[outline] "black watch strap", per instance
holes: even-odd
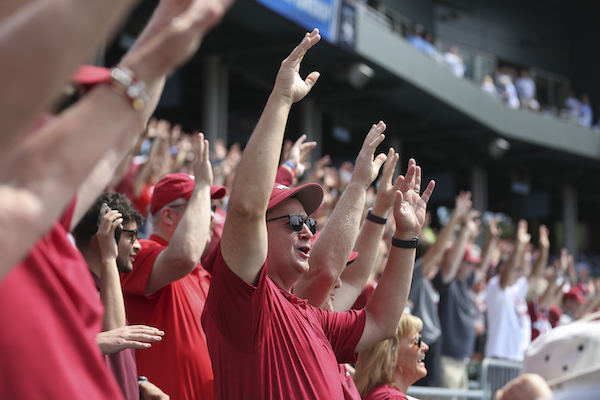
[[[392,245],[396,247],[403,248],[417,248],[419,239],[417,238],[419,237],[409,240],[404,240],[398,239],[392,236]]]
[[[385,225],[387,222],[387,218],[380,217],[373,214],[372,213],[372,208],[373,207],[369,208],[366,217],[366,219],[378,224]]]

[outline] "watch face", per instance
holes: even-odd
[[[132,98],[135,98],[140,97],[142,90],[138,85],[135,84],[131,84],[127,89],[127,95]]]

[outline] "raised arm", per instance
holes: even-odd
[[[442,229],[438,235],[435,242],[429,248],[425,254],[423,255],[422,266],[423,275],[431,280],[437,272],[436,265],[438,265],[445,251],[447,243],[451,240],[455,230],[455,226],[462,223],[464,219],[467,215],[471,208],[472,204],[470,191],[461,191],[459,195],[455,197],[455,207],[451,214],[449,221]]]
[[[0,279],[28,250],[33,243],[51,227],[77,189],[107,152],[115,152],[114,160],[120,160],[129,149],[137,134],[141,131],[144,120],[142,114],[133,108],[129,100],[108,85],[100,84],[77,103],[65,111],[55,120],[22,140],[11,152],[0,165],[0,197],[5,199],[0,206],[0,251],[3,255],[0,265]],[[167,25],[162,32],[135,53],[126,65],[138,78],[151,86],[196,50],[200,39],[222,16],[230,0],[197,0],[172,24]]]
[[[2,21],[0,25],[0,84],[2,91],[0,98],[0,161],[10,151],[12,146],[39,113],[50,105],[80,63],[94,54],[109,33],[113,31],[136,0],[99,0],[87,1],[69,0],[63,1],[54,0],[50,1],[35,1],[21,8]]]
[[[527,232],[528,225],[526,220],[520,220],[518,223],[516,236],[515,238],[513,251],[503,268],[500,277],[500,286],[502,290],[511,285],[516,281],[516,268],[523,262],[523,258],[525,247],[531,240],[531,235]]]
[[[302,41],[281,64],[273,89],[257,125],[245,149],[237,171],[228,205],[228,210],[220,246],[224,260],[234,273],[250,284],[254,284],[266,259],[268,241],[265,216],[269,199],[273,187],[286,125],[292,104],[305,97],[318,79],[320,73],[312,72],[305,80],[301,78],[299,73],[301,61],[308,50],[321,39],[317,29],[306,34]]]
[[[376,125],[372,126],[365,139],[356,160],[355,167],[349,184],[339,200],[311,250],[309,261],[310,267],[309,271],[303,274],[294,286],[294,293],[300,297],[307,299],[309,303],[317,307],[322,307],[343,271],[350,255],[358,234],[366,196],[366,191],[376,177],[386,157],[383,153],[375,156],[375,151],[384,138],[385,124],[381,121]]]
[[[380,244],[385,228],[385,220],[394,204],[395,194],[400,187],[402,180],[397,178],[394,183],[393,176],[399,156],[392,147],[388,152],[387,159],[383,167],[383,172],[372,210],[370,210],[371,216],[364,220],[353,250],[360,254],[350,265],[345,268],[341,276],[342,286],[336,291],[333,305],[335,311],[344,311],[350,309],[364,289],[378,258]]]
[[[539,228],[539,255],[532,269],[528,279],[538,279],[543,277],[544,271],[548,265],[549,252],[550,246],[549,235],[549,231],[547,227],[542,224]]]
[[[443,284],[447,284],[455,279],[459,268],[464,258],[466,249],[470,240],[478,235],[479,228],[474,219],[479,215],[479,211],[471,210],[468,214],[459,232],[458,238],[457,238],[444,260],[440,271],[442,282]]]
[[[398,323],[407,300],[413,271],[416,252],[415,248],[408,248],[404,247],[411,241],[419,236],[425,221],[426,207],[434,187],[434,181],[430,182],[421,196],[419,196],[420,188],[421,172],[414,159],[410,159],[408,170],[395,199],[394,210],[396,229],[385,270],[376,289],[365,307],[366,315],[365,329],[355,350],[356,352],[369,348],[383,340],[392,337],[396,334]]]
[[[497,227],[497,222],[496,218],[492,216],[489,220],[488,225],[488,236],[485,244],[482,250],[481,257],[482,259],[480,263],[476,266],[475,273],[476,274],[475,281],[478,281],[485,278],[488,271],[492,255],[495,250],[501,234],[502,230]]]
[[[117,263],[118,250],[115,238],[115,229],[123,223],[122,214],[115,210],[109,210],[103,215],[95,237],[99,245],[101,263],[100,290],[100,295],[104,308],[103,331],[105,331],[125,326],[126,322],[124,301],[123,296]]]
[[[209,158],[209,143],[204,138],[203,134],[199,134],[199,139],[196,144],[196,159],[194,163],[194,171],[195,179],[193,191],[185,209],[166,248],[158,255],[153,265],[146,287],[146,293],[152,293],[173,282],[186,276],[193,271],[201,257],[209,238],[211,210],[210,206],[211,202],[210,188],[212,183],[212,169]],[[166,207],[158,211],[162,213],[169,213],[173,212]]]

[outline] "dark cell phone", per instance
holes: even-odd
[[[98,217],[97,223],[98,227],[100,225],[102,216],[111,210],[107,203],[103,203],[101,206]],[[116,227],[115,232],[115,239],[118,245],[123,228],[122,224],[118,224],[120,225]]]

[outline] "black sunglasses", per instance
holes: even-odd
[[[132,244],[137,240],[138,234],[138,230],[132,230],[122,229],[122,232],[129,233],[131,234],[130,241],[131,245]]]
[[[303,217],[299,215],[285,215],[275,218],[269,219],[265,222],[268,222],[284,218],[289,218],[289,225],[291,230],[295,232],[301,232],[305,223],[313,235],[314,233],[315,235],[317,227],[316,228],[317,223],[315,219],[308,217]]]
[[[419,336],[418,336],[413,344],[416,344],[418,347],[420,349],[422,345],[422,336],[420,333]]]

